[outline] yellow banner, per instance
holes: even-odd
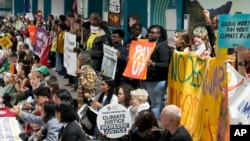
[[[13,43],[11,41],[8,36],[6,36],[0,39],[0,45],[4,48],[8,48],[12,47]]]
[[[223,95],[223,91],[226,85],[226,69],[225,64],[223,59],[212,58],[200,59],[197,55],[193,54],[174,51],[169,70],[168,83],[168,104],[175,104],[179,106],[182,110],[182,116],[181,123],[185,126],[192,136],[194,141],[217,141],[217,133],[219,116],[221,99]]]

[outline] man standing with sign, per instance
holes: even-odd
[[[168,71],[168,69],[172,54],[172,49],[168,45],[166,32],[164,28],[158,25],[152,25],[151,27],[150,25],[148,32],[148,36],[149,42],[155,42],[156,46],[148,62],[148,66],[147,77],[145,81],[141,81],[140,83],[140,87],[145,89],[148,91],[150,99],[151,99],[151,107],[154,114],[158,120],[160,119],[160,115],[162,108],[164,95],[166,91]]]

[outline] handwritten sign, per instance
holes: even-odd
[[[21,141],[23,140],[19,138],[19,134],[21,133],[20,129],[19,124],[15,117],[1,117],[0,120],[0,135],[1,141]]]
[[[117,64],[117,54],[116,56],[117,49],[116,49],[104,44],[103,49],[104,54],[101,68],[101,72],[105,75],[111,78],[115,79],[115,76]]]
[[[97,117],[97,126],[99,130],[102,134],[106,134],[108,138],[117,138],[121,137],[126,134],[127,134],[131,126],[131,116],[127,108],[119,104],[108,104],[102,108]]]
[[[250,48],[250,14],[236,14],[234,15],[220,15],[219,20],[218,40],[219,48],[232,48],[240,46],[244,46],[248,48]]]
[[[120,21],[121,15],[121,0],[109,0],[109,7],[108,18],[108,22],[109,26],[116,27],[120,27],[121,25]]]
[[[249,80],[248,80],[237,72],[234,67],[229,64],[228,64],[227,68],[228,72],[228,86],[227,88],[229,100],[229,104],[230,124],[233,125],[239,125],[237,124],[249,125],[250,123],[250,94],[249,96],[250,88],[250,84]]]
[[[64,39],[64,65],[67,70],[67,72],[69,75],[76,76],[75,71],[76,73],[77,65],[77,52],[76,54],[73,50],[76,46],[76,35],[74,35],[68,32],[65,32]]]
[[[225,80],[226,76],[226,68],[224,64],[224,60],[216,58],[209,58],[201,59],[198,55],[194,54],[174,51],[169,70],[168,83],[169,92],[168,93],[168,104],[174,104],[179,106],[182,110],[182,117],[181,122],[187,129],[191,134],[194,140],[200,140],[209,141],[217,139],[217,134],[219,115],[221,99],[222,99],[223,91],[226,86]]]
[[[136,41],[132,41],[129,52],[129,60],[126,67],[124,72],[123,75],[127,77],[141,80],[145,80],[146,78],[147,70],[148,66],[147,63],[149,60],[154,50],[156,44],[153,42]]]

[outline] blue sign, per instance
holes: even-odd
[[[250,14],[235,14],[233,15],[220,15],[219,18],[219,25],[218,34],[218,47],[221,48],[235,48],[239,46],[243,46],[247,48],[250,48]]]

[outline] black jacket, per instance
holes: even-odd
[[[63,126],[59,133],[59,140],[62,141],[85,141],[87,140],[86,137],[85,133],[83,131],[80,126],[76,121],[73,121],[69,123],[66,126],[66,127]]]
[[[148,68],[146,81],[156,82],[159,81],[167,80],[168,74],[168,70],[172,55],[173,50],[168,44],[166,41],[161,42],[157,43],[155,48],[150,58],[155,64],[155,67],[151,66]]]

